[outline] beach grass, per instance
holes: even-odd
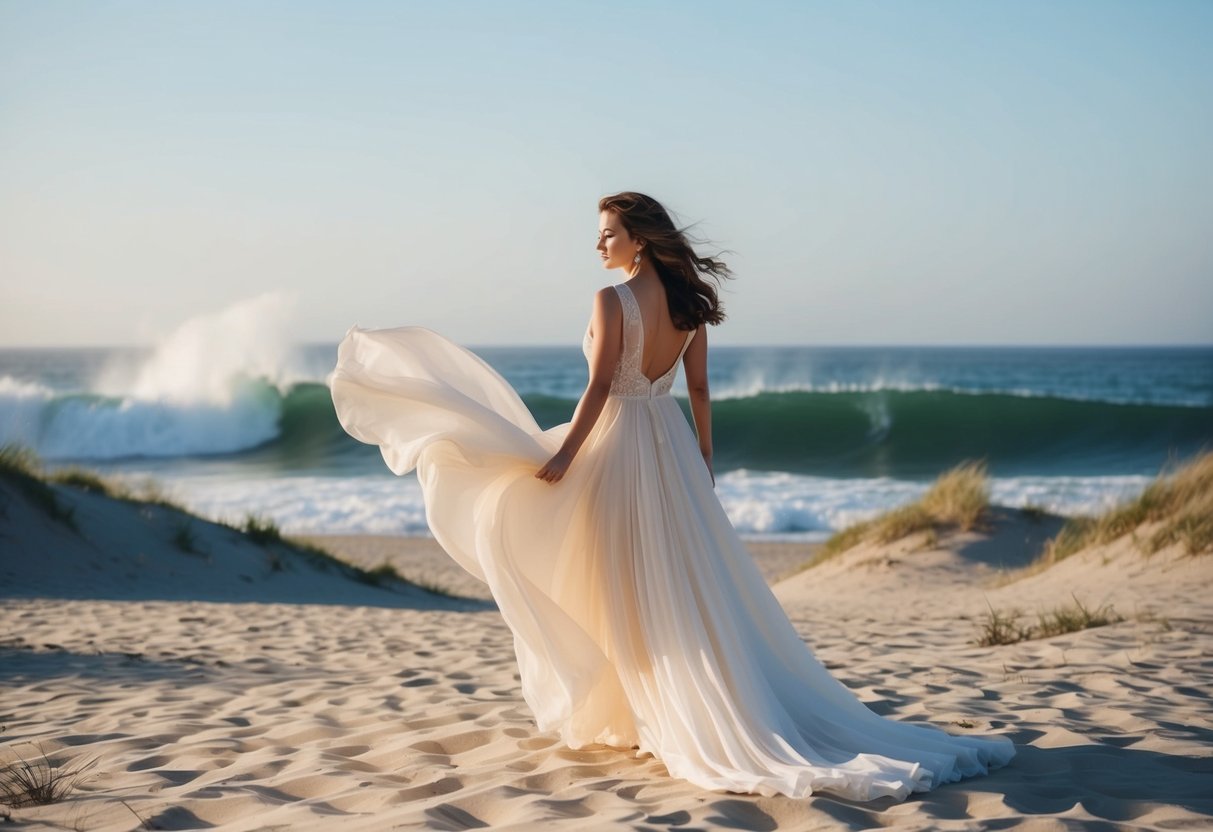
[[[19,443],[0,446],[0,479],[10,484],[26,499],[49,516],[79,533],[72,509],[56,494],[55,486],[66,487],[129,503],[162,507],[178,514],[173,526],[171,542],[180,551],[193,555],[203,555],[197,528],[211,522],[195,515],[168,497],[155,480],[146,479],[133,488],[85,468],[73,467],[51,472],[45,471],[35,452]],[[273,520],[250,512],[237,524],[219,521],[266,552],[271,570],[277,572],[286,571],[291,560],[299,558],[320,571],[334,572],[369,585],[387,588],[397,585],[413,586],[444,597],[459,597],[440,586],[406,579],[387,563],[370,570],[341,559],[321,546],[284,535]],[[0,505],[0,513],[7,507]]]
[[[283,534],[272,520],[249,512],[240,525],[231,527],[246,535],[263,547],[269,556],[271,569],[275,571],[284,571],[288,565],[282,554],[304,557],[313,567],[326,571],[334,570],[368,585],[383,587],[389,587],[394,584],[407,584],[421,588],[433,594],[454,598],[458,596],[437,584],[403,577],[391,563],[385,562],[371,569],[363,568],[342,559],[323,547],[305,540]]]
[[[54,520],[63,524],[74,531],[78,531],[72,508],[63,504],[43,475],[37,455],[26,446],[10,443],[0,447],[0,479],[8,483],[35,507]],[[7,506],[0,510],[7,511]]]
[[[283,542],[283,537],[280,530],[272,520],[250,512],[246,514],[242,524],[235,527],[253,541],[263,545],[271,543]]]
[[[64,519],[65,512],[70,522],[70,509],[64,509],[52,486],[58,485],[130,503],[159,506],[189,515],[185,507],[169,498],[159,483],[150,478],[128,485],[106,477],[93,470],[77,466],[47,471],[36,453],[27,446],[17,443],[10,443],[0,447],[0,476],[12,484],[30,501],[56,519]]]
[[[1020,507],[1020,511],[1025,518],[1035,523],[1041,523],[1050,513],[1046,507],[1033,503],[1027,503]]]
[[[181,504],[170,498],[161,485],[154,478],[146,477],[128,484],[104,477],[94,470],[78,466],[71,466],[51,471],[41,471],[40,475],[46,482],[66,486],[118,500],[146,505],[155,505],[185,513],[189,511]]]
[[[176,547],[185,553],[199,555],[204,554],[199,544],[197,535],[194,531],[192,521],[189,516],[177,522],[173,536],[173,542]]]
[[[1074,601],[1073,605],[1061,606],[1038,614],[1037,624],[1019,624],[1024,614],[1021,610],[997,611],[990,605],[990,610],[977,624],[979,629],[978,646],[993,646],[1009,644],[1032,639],[1045,638],[1095,627],[1104,626],[1126,620],[1109,604],[1101,605],[1093,609],[1086,606],[1071,592]]]
[[[95,472],[90,470],[78,467],[72,467],[45,474],[47,480],[82,490],[117,498],[125,496],[125,492],[119,493],[114,483],[108,482]]]
[[[835,533],[819,547],[814,556],[803,568],[815,566],[866,541],[874,541],[887,544],[903,539],[915,533],[925,532],[927,545],[933,545],[940,531],[956,529],[967,530],[985,527],[988,521],[989,487],[986,465],[983,460],[969,460],[961,463],[939,476],[920,499],[871,519],[853,524]]]
[[[10,747],[11,754],[17,759],[0,762],[0,804],[15,808],[50,804],[61,800],[71,792],[88,770],[95,766],[99,758],[95,757],[83,762],[64,765],[51,760],[40,747],[39,756],[28,760]]]
[[[1052,565],[1088,547],[1108,543],[1130,533],[1140,548],[1148,555],[1179,542],[1188,555],[1213,554],[1213,451],[1206,451],[1182,463],[1171,461],[1139,496],[1096,516],[1072,517],[1055,537],[1048,541],[1037,560],[1039,566]],[[1161,524],[1148,535],[1139,537],[1136,533],[1142,524]]]
[[[981,632],[976,642],[980,646],[991,646],[1011,644],[1031,638],[1031,627],[1019,624],[1019,619],[1023,616],[1023,612],[1018,608],[1007,611],[996,610],[991,605],[990,610],[978,624]]]

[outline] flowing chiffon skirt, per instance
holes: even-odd
[[[563,479],[554,484],[535,479],[534,473],[559,449],[570,423],[542,430],[511,385],[478,356],[423,326],[371,331],[353,327],[341,343],[330,385],[339,421],[354,438],[379,446],[389,468],[398,475],[417,469],[429,527],[448,555],[487,584],[513,634],[523,696],[542,731],[555,731],[571,749],[599,743],[660,758],[672,775],[711,790],[803,797],[821,791],[861,801],[887,796],[898,799],[1007,764],[1016,749],[1006,736],[954,736],[936,727],[879,716],[832,676],[796,631],[726,516],[683,411],[667,392],[611,397]]]

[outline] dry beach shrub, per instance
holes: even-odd
[[[1132,534],[1139,547],[1148,555],[1175,543],[1181,543],[1187,555],[1213,554],[1213,451],[1205,451],[1185,463],[1176,465],[1169,472],[1165,466],[1156,479],[1136,498],[1094,517],[1078,517],[1070,519],[1055,538],[1048,542],[1040,557],[1044,564],[1056,563],[1088,547],[1111,542],[1127,534]],[[1140,525],[1162,523],[1147,537],[1141,540],[1134,535]]]
[[[894,509],[872,519],[853,524],[835,533],[821,546],[805,568],[819,564],[867,540],[875,540],[881,543],[891,543],[918,532],[927,532],[932,541],[936,532],[949,529],[970,530],[982,527],[985,523],[989,506],[989,485],[985,461],[964,461],[938,477],[925,494],[917,501]]]

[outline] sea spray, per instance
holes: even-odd
[[[187,404],[206,403],[220,405],[228,404],[241,392],[239,383],[251,379],[261,379],[273,384],[281,381],[293,351],[285,331],[297,301],[279,290],[239,301],[215,313],[197,315],[183,322],[157,343],[152,355],[137,366],[132,379],[131,368],[114,362],[104,370],[94,385],[94,391],[114,397],[128,397],[138,400]]]
[[[282,392],[276,383],[286,376],[292,351],[284,332],[294,300],[282,292],[269,292],[234,304],[218,312],[195,316],[179,325],[155,346],[150,355],[133,363],[126,354],[108,364],[87,391],[56,395],[43,386],[16,384],[11,378],[0,389],[0,442],[23,442],[47,459],[117,459],[133,457],[165,457],[228,453],[250,449],[277,437],[282,414]]]

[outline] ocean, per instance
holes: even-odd
[[[738,531],[748,538],[821,540],[838,528],[916,499],[940,473],[967,459],[985,459],[994,502],[1009,506],[1036,505],[1068,516],[1095,513],[1136,495],[1166,466],[1213,447],[1213,347],[713,347],[709,357],[717,493]],[[171,496],[205,517],[240,521],[248,512],[271,518],[287,533],[429,534],[416,477],[394,477],[375,448],[350,439],[336,421],[325,380],[335,361],[336,344],[263,343],[238,331],[200,337],[183,329],[154,348],[0,349],[0,443],[21,442],[36,451],[49,469],[79,464],[133,483],[151,477]],[[560,347],[469,347],[513,384],[544,429],[570,419],[588,376],[580,346]],[[681,367],[672,392],[689,416]]]

